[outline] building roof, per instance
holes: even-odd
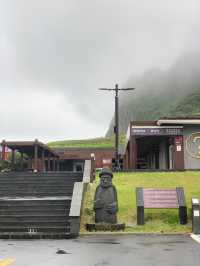
[[[200,116],[189,116],[187,117],[164,117],[159,119],[155,121],[132,121],[130,122],[131,126],[155,126],[172,125],[200,125]]]
[[[191,118],[187,117],[186,118],[180,117],[182,118],[165,118],[157,120],[157,124],[158,126],[167,125],[175,125],[173,124],[180,125],[200,125],[200,117],[189,117]]]
[[[66,147],[62,148],[51,148],[55,151],[59,153],[59,152],[70,151],[89,151],[87,152],[92,151],[110,151],[114,150],[114,147]]]
[[[164,119],[169,120],[167,119],[174,120],[181,120],[196,119],[200,119],[200,116],[198,115],[194,116],[184,116],[170,117],[162,117],[159,119]]]
[[[158,121],[132,121],[130,122],[131,126],[135,125],[133,126],[152,126],[157,125],[156,122]]]
[[[37,141],[39,140],[31,141],[7,141],[3,140],[1,144],[1,146],[4,145],[10,149],[19,151],[20,153],[24,153],[28,155],[28,156],[32,156],[34,153],[34,148],[36,144],[38,147],[38,157],[41,157],[42,155],[42,151],[44,151],[44,155],[45,157],[49,156],[54,157],[59,157],[57,153],[51,149],[46,145],[44,143]]]
[[[94,154],[110,154],[114,154],[114,148],[55,148],[56,153],[59,155],[60,159],[91,159],[91,155]]]

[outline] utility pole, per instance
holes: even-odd
[[[115,141],[115,170],[120,170],[119,157],[119,91],[131,91],[135,89],[136,88],[120,88],[119,89],[118,84],[116,84],[114,89],[108,88],[99,88],[99,90],[111,91],[115,91],[115,123],[114,127]]]

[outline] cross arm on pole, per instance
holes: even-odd
[[[111,91],[115,91],[115,89],[103,88],[99,88],[99,90]]]
[[[124,91],[128,91],[135,90],[135,88],[121,88],[117,90]]]

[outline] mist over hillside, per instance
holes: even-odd
[[[200,115],[200,68],[199,64],[200,60],[200,53],[192,53],[180,57],[170,68],[164,71],[159,69],[152,69],[146,72],[142,75],[138,77],[133,74],[122,87],[134,87],[137,89],[132,92],[125,93],[121,92],[120,95],[120,132],[122,133],[126,132],[130,120],[153,120],[165,116],[169,116]],[[112,120],[106,135],[109,136],[113,134],[113,120]]]

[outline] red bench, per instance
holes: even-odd
[[[162,208],[169,209],[179,209],[179,214],[180,224],[186,224],[187,222],[187,208],[185,202],[184,190],[180,187],[178,187],[174,189],[165,189],[147,188],[143,188],[139,187],[141,188],[136,188],[136,193],[137,215],[137,224],[139,225],[143,225],[144,223],[144,209],[155,209]]]

